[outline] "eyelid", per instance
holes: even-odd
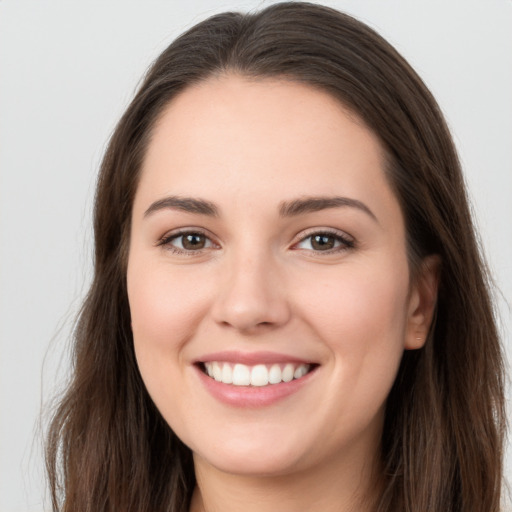
[[[301,232],[296,236],[291,248],[295,250],[302,250],[312,252],[316,254],[327,254],[340,252],[354,248],[356,244],[355,240],[352,236],[341,230],[333,228],[314,227]],[[297,245],[315,235],[327,235],[332,236],[341,242],[340,246],[323,251],[316,251],[313,249],[308,249],[298,248]]]
[[[341,252],[355,248],[355,240],[352,236],[341,230],[335,228],[319,227],[313,227],[305,230],[296,235],[291,245],[291,250],[301,250],[319,254],[329,254]],[[191,226],[187,226],[166,232],[163,236],[158,239],[155,244],[157,246],[178,254],[191,255],[198,255],[208,250],[220,248],[220,245],[208,231],[203,228]],[[322,251],[318,250],[301,248],[297,247],[298,245],[314,235],[326,235],[335,237],[341,243],[336,247]],[[182,249],[171,244],[172,241],[180,237],[190,234],[200,234],[207,238],[211,245],[203,248],[194,250],[188,249]]]
[[[215,241],[213,236],[203,228],[202,228],[192,226],[179,228],[167,232],[156,241],[155,245],[171,252],[179,254],[190,255],[195,255],[200,254],[207,250],[214,248],[220,248],[220,245]],[[188,235],[189,234],[198,234],[202,235],[210,241],[211,245],[212,246],[194,250],[181,249],[172,245],[171,242],[176,239],[182,236]]]

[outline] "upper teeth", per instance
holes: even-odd
[[[258,364],[254,366],[249,366],[242,364],[234,364],[214,361],[204,363],[205,368],[208,375],[217,381],[238,386],[265,386],[269,384],[277,384],[281,382],[289,382],[294,379],[298,379],[308,373],[310,366],[309,364],[300,364],[288,363],[283,365],[275,364],[272,365]]]

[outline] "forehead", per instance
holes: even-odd
[[[394,201],[384,173],[384,152],[378,139],[360,120],[331,95],[307,85],[285,80],[251,79],[235,75],[212,78],[186,89],[170,102],[155,125],[145,157],[137,196],[149,201],[166,194],[198,195],[220,201],[236,199],[249,202],[259,195],[276,202],[303,195],[331,195],[334,190],[342,195],[364,196],[378,191],[386,201]]]

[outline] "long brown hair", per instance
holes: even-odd
[[[413,276],[424,256],[438,253],[442,266],[436,321],[422,350],[406,351],[388,400],[382,442],[384,489],[377,508],[379,512],[498,512],[502,475],[502,446],[504,429],[503,364],[485,268],[478,249],[458,159],[442,114],[426,86],[394,48],[367,26],[345,14],[318,5],[291,2],[273,5],[256,14],[223,13],[200,23],[173,42],[153,64],[111,138],[99,175],[94,212],[95,253],[93,281],[74,330],[73,377],[52,418],[47,441],[47,467],[54,511],[71,512],[185,512],[195,483],[191,454],[164,421],[146,391],[135,361],[126,288],[126,259],[132,205],[142,162],[155,121],[172,98],[186,87],[217,74],[233,72],[252,77],[281,77],[326,90],[359,116],[380,139],[387,153],[387,175],[400,203],[406,223],[409,260]]]

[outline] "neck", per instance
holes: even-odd
[[[370,512],[374,510],[377,499],[381,492],[381,482],[375,477],[377,464],[358,460],[340,467],[339,463],[325,464],[320,468],[315,468],[286,475],[259,476],[235,475],[218,470],[195,455],[194,459],[196,471],[197,485],[193,495],[190,512],[252,512],[272,511],[289,512],[307,511],[312,512]]]

